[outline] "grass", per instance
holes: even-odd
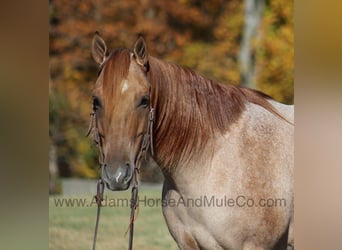
[[[96,204],[92,203],[93,198],[89,196],[75,197],[77,196],[50,196],[49,201],[49,249],[86,250],[91,249],[93,237],[96,214]],[[161,205],[153,205],[154,202],[161,197],[161,190],[154,188],[145,188],[140,190],[139,195],[140,202],[139,213],[135,223],[134,242],[134,249],[150,250],[163,249],[178,249],[176,244],[169,233],[163,217]],[[97,243],[97,249],[127,249],[128,243],[128,235],[124,236],[129,224],[129,217],[130,211],[129,206],[118,206],[130,200],[130,191],[120,192],[106,192],[105,194],[106,200],[102,209],[99,227]],[[57,205],[57,202],[65,202],[67,199],[69,202],[82,200],[86,203],[83,205],[74,203],[67,206],[66,203]]]

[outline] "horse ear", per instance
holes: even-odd
[[[107,47],[104,41],[100,36],[98,32],[96,31],[92,41],[92,55],[95,61],[100,65],[103,63],[108,55]]]
[[[136,61],[138,64],[144,67],[147,67],[148,61],[148,52],[146,43],[143,37],[141,35],[136,42],[134,48],[134,53]]]

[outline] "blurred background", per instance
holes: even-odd
[[[63,192],[60,179],[76,177],[77,178],[94,179],[99,176],[97,154],[97,149],[90,138],[85,137],[91,109],[91,90],[97,77],[97,66],[91,55],[91,43],[94,32],[98,30],[110,49],[121,47],[132,48],[138,34],[142,32],[147,42],[150,54],[161,59],[189,67],[209,78],[217,80],[222,83],[245,86],[261,90],[282,103],[293,104],[294,65],[293,30],[293,1],[279,0],[226,0],[200,1],[180,0],[170,1],[134,0],[126,1],[92,0],[73,1],[63,0],[49,0],[49,142],[49,160],[50,194]],[[155,165],[142,169],[142,180],[149,182],[162,182],[162,177]]]

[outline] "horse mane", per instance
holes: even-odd
[[[156,154],[157,162],[161,168],[171,168],[177,166],[180,162],[185,163],[201,155],[210,138],[219,134],[223,134],[227,132],[232,124],[236,123],[243,112],[247,102],[253,103],[262,107],[278,116],[282,117],[276,110],[267,100],[272,98],[259,91],[239,87],[223,85],[213,80],[207,79],[191,70],[179,66],[171,63],[167,63],[150,56],[149,59],[150,69],[148,75],[151,86],[151,97],[152,105],[156,111],[156,123],[154,129],[154,146],[156,150]]]
[[[180,162],[185,163],[201,155],[210,138],[227,132],[232,124],[236,123],[245,109],[246,102],[253,103],[262,107],[274,114],[284,119],[268,101],[271,97],[259,91],[234,86],[224,85],[212,80],[203,77],[190,69],[187,69],[175,64],[164,62],[153,57],[149,56],[149,67],[148,76],[151,86],[151,99],[152,105],[155,110],[155,120],[153,136],[157,163],[162,168],[171,168],[177,166]],[[107,58],[105,62],[101,65],[99,75],[106,78],[101,81],[105,84],[94,89],[102,88],[106,106],[112,107],[119,92],[117,87],[120,82],[127,78],[131,57],[131,51],[127,49],[115,49]],[[112,112],[108,109],[105,115],[110,119]],[[103,70],[105,74],[100,74]]]

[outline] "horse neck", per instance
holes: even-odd
[[[227,104],[227,100],[232,97],[235,87],[230,87],[232,90],[217,83],[210,80],[206,79],[192,71],[179,66],[163,62],[154,58],[150,58],[150,70],[149,77],[151,84],[151,88],[152,104],[156,111],[156,122],[154,128],[154,134],[155,160],[163,171],[171,171],[180,166],[190,165],[194,162],[200,161],[205,155],[205,149],[211,139],[213,141],[217,132],[225,133],[228,129],[230,123],[236,121],[244,106],[240,95],[235,95],[234,102]]]

